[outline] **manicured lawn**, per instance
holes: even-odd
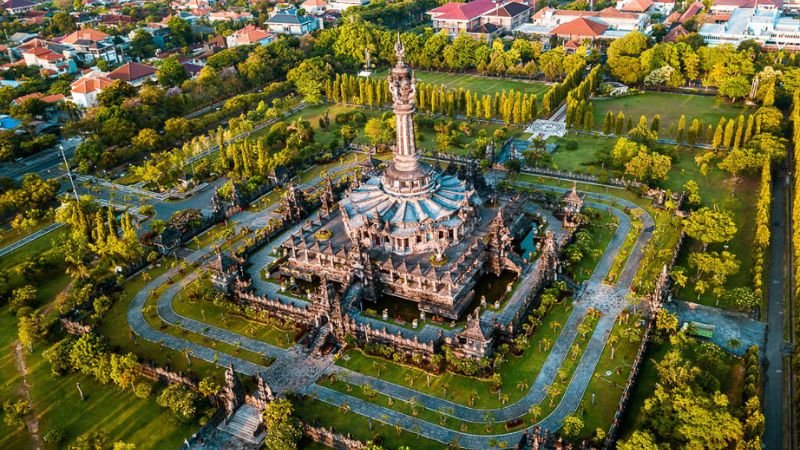
[[[127,309],[134,295],[148,283],[138,274],[127,282],[124,287],[124,292],[119,300],[114,303],[110,311],[106,313],[103,320],[97,327],[98,334],[106,337],[112,348],[121,353],[133,352],[142,360],[155,362],[160,365],[169,367],[176,371],[197,373],[200,377],[213,376],[221,383],[224,379],[223,375],[224,370],[211,363],[191,357],[191,366],[187,362],[186,357],[181,353],[165,347],[158,343],[148,341],[135,335],[130,328],[127,321]],[[160,266],[146,270],[153,279],[164,273],[168,267],[166,263]]]
[[[614,358],[611,358],[611,345],[606,345],[595,369],[594,374],[585,392],[578,412],[584,421],[582,436],[586,438],[591,438],[598,427],[607,433],[613,420],[614,414],[619,402],[641,340],[633,342],[622,337],[622,330],[635,325],[639,321],[638,317],[631,316],[626,323],[616,322],[611,334],[618,342],[615,347]],[[646,388],[652,390],[655,379],[652,384],[648,384]],[[591,402],[594,393],[594,403]]]
[[[383,406],[410,416],[415,416],[422,420],[455,430],[473,434],[500,434],[512,430],[505,427],[505,422],[484,422],[465,422],[448,416],[442,411],[436,411],[401,400],[394,399],[387,395],[376,392],[374,396],[370,398],[361,387],[352,385],[342,381],[328,378],[323,384],[344,393],[362,400]],[[588,339],[597,323],[598,319],[593,316],[586,316],[582,322],[590,327],[585,337],[579,335],[574,346],[579,349],[578,353],[571,353],[563,361],[558,374],[564,376],[553,383],[561,386],[560,393],[555,396],[549,396],[540,405],[540,414],[535,420],[527,413],[518,418],[523,421],[513,429],[522,429],[524,424],[533,423],[550,414],[566,393],[564,388],[571,378],[588,343]],[[529,389],[526,385],[518,389],[526,394]],[[463,397],[465,392],[456,393]]]
[[[315,425],[334,428],[338,433],[347,434],[363,442],[374,440],[380,440],[383,447],[390,450],[396,450],[402,446],[406,446],[415,449],[445,449],[446,445],[422,437],[376,420],[371,421],[371,426],[367,418],[352,412],[343,412],[339,408],[316,399],[304,398],[295,405],[295,414],[305,422]]]
[[[409,386],[408,378],[414,378],[413,384],[409,387],[425,393],[468,406],[469,393],[475,391],[478,397],[474,402],[474,408],[495,408],[504,406],[492,391],[490,381],[447,372],[440,375],[430,375],[430,385],[427,384],[428,372],[409,366],[401,365],[385,359],[366,355],[359,350],[351,350],[336,361],[338,365],[403,386]],[[544,318],[541,325],[533,332],[529,341],[532,345],[519,357],[509,355],[507,360],[501,367],[500,371],[502,378],[502,391],[509,396],[509,403],[517,402],[528,390],[521,390],[516,385],[521,381],[532,384],[549,353],[544,351],[539,351],[539,344],[544,339],[549,340],[551,348],[561,331],[556,332],[548,325],[552,322],[565,323],[572,309],[567,307],[567,299],[553,306]],[[378,365],[382,365],[382,370],[378,374]],[[443,386],[447,386],[446,395]]]
[[[443,85],[451,89],[464,88],[481,95],[513,90],[535,94],[540,100],[544,94],[550,87],[548,84],[536,81],[515,80],[484,77],[477,75],[460,74],[456,73],[434,72],[418,70],[414,70],[417,81],[436,86]],[[386,78],[388,75],[388,69],[381,69],[373,73],[372,77]]]
[[[639,210],[633,209],[628,217],[631,219],[631,228],[627,235],[625,240],[617,253],[605,281],[611,283],[616,283],[626,264],[636,243],[639,233],[642,227],[642,223],[639,217]]]
[[[341,140],[339,132],[342,127],[334,121],[337,115],[354,111],[362,111],[368,119],[375,117],[382,117],[384,113],[392,113],[386,110],[327,104],[323,104],[308,107],[282,120],[288,122],[300,117],[308,121],[314,130],[314,141],[325,145],[336,139]],[[468,147],[477,137],[480,130],[485,130],[490,136],[502,126],[495,124],[487,124],[475,122],[471,123],[473,130],[471,136],[467,136],[461,133],[459,139],[447,148],[447,152],[463,155],[469,154]],[[416,127],[417,149],[424,150],[438,150],[436,142],[435,132],[432,128]],[[370,144],[369,140],[363,133],[363,126],[349,124],[357,129],[358,134],[354,142],[360,144]],[[331,124],[327,130],[320,128],[319,120],[324,114],[327,109]],[[310,170],[312,178],[319,175],[324,168],[318,166]],[[269,127],[259,133],[254,134],[251,138],[264,135],[269,131]],[[517,128],[509,128],[509,134],[513,135],[521,130]],[[461,121],[453,120],[455,130]],[[332,170],[338,162],[331,163],[331,169],[326,170]],[[363,155],[359,155],[359,159],[363,159]]]
[[[14,355],[13,344],[17,339],[17,320],[7,306],[0,308],[0,405],[7,400],[15,401],[21,398],[22,379],[17,370]],[[15,428],[7,426],[4,422],[0,420],[0,448],[7,449],[28,449],[33,446],[28,435],[21,427]]]
[[[546,142],[551,143],[556,143],[559,147],[551,154],[553,168],[560,170],[564,170],[574,172],[586,173],[599,176],[608,175],[607,169],[602,166],[598,159],[598,153],[604,150],[610,151],[614,144],[615,140],[599,136],[576,134],[571,133],[563,137],[552,137]],[[577,148],[573,150],[567,149],[567,143],[571,141],[577,143]]]
[[[618,435],[620,439],[624,439],[634,432],[640,424],[644,402],[653,394],[654,386],[659,382],[656,364],[662,360],[670,350],[677,349],[666,339],[663,343],[650,343],[647,351],[637,380],[632,391],[629,403],[622,417],[620,430]],[[682,357],[696,366],[700,367],[701,371],[707,371],[720,381],[719,391],[727,394],[730,405],[740,405],[742,401],[741,384],[742,380],[737,366],[741,367],[742,359],[729,354],[717,348],[722,364],[712,372],[696,358],[692,351],[682,352]]]
[[[703,206],[720,208],[732,212],[738,230],[733,239],[727,243],[727,249],[736,254],[741,266],[737,273],[729,277],[725,285],[726,289],[752,285],[752,279],[754,223],[753,213],[759,181],[756,175],[743,175],[737,183],[733,183],[730,176],[712,163],[707,175],[701,174],[694,158],[707,150],[675,147],[676,156],[667,179],[662,184],[663,188],[676,192],[682,192],[687,181],[693,180],[698,184]],[[559,169],[611,176],[620,176],[621,172],[607,168],[601,169],[597,155],[612,146],[616,139],[610,138],[570,134],[559,140],[561,145],[553,154],[554,163]],[[651,208],[647,208],[666,236],[656,236],[657,240],[663,237],[663,243],[668,244],[676,239],[677,221],[670,222],[663,212]],[[679,291],[679,298],[696,301],[704,304],[728,307],[723,300],[718,304],[710,289],[698,298],[694,290],[694,284],[690,283],[688,287]],[[688,255],[692,249],[697,250],[700,245],[689,239],[686,243],[677,264],[688,268]],[[578,150],[567,150],[565,143],[568,139],[578,142]],[[601,187],[582,184],[581,189],[603,192]],[[637,203],[648,207],[649,199],[637,198]],[[708,250],[723,250],[724,245],[711,245]],[[554,184],[548,178],[534,177],[535,181],[546,180],[546,184]],[[611,190],[611,194],[618,195],[623,190]],[[627,198],[636,196],[629,193]]]
[[[189,285],[176,296],[173,302],[173,309],[180,315],[217,327],[277,346],[287,348],[294,344],[297,330],[293,328],[287,329],[280,329],[274,326],[250,320],[240,316],[230,314],[224,309],[208,301],[192,301],[185,292],[194,286]],[[197,280],[192,284],[201,282]]]
[[[40,433],[45,434],[49,431],[57,428],[63,430],[67,437],[67,442],[71,442],[83,433],[94,430],[102,430],[110,436],[111,442],[122,441],[135,444],[137,448],[176,448],[199,427],[198,423],[183,424],[178,421],[170,411],[157,405],[154,395],[147,399],[139,399],[129,390],[123,391],[112,385],[102,385],[91,377],[80,375],[71,375],[56,377],[51,375],[49,364],[38,353],[28,358],[31,373],[32,395],[35,410],[40,414]],[[82,402],[76,385],[79,382],[86,397]]]
[[[24,237],[29,235],[53,223],[52,220],[46,220],[38,224],[34,227],[25,231],[17,229],[13,229],[10,225],[6,225],[0,226],[0,249],[5,247]]]
[[[579,283],[589,279],[615,233],[618,223],[617,219],[609,213],[598,209],[600,216],[598,219],[592,219],[586,229],[590,233],[591,239],[591,249],[594,251],[584,255],[582,259],[572,267],[569,268],[573,275],[573,280]]]
[[[721,117],[734,118],[741,114],[748,114],[755,111],[744,108],[742,104],[732,104],[716,97],[682,94],[647,92],[646,93],[607,99],[596,99],[592,100],[595,125],[596,129],[601,130],[606,115],[609,110],[616,116],[620,111],[624,112],[626,119],[630,118],[635,126],[641,115],[646,115],[649,124],[656,114],[660,115],[660,136],[667,137],[671,124],[676,126],[682,114],[686,116],[686,128],[696,117],[704,123],[704,129],[711,123],[715,128]]]

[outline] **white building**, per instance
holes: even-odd
[[[724,23],[704,24],[698,32],[705,40],[709,46],[715,46],[729,44],[736,46],[743,41],[751,39],[757,41],[764,47],[771,48],[796,50],[800,49],[800,22],[793,17],[783,16],[780,11],[773,6],[763,8],[759,7],[755,8],[738,8],[732,11],[729,20]]]
[[[87,108],[97,105],[97,95],[104,89],[113,83],[113,80],[109,79],[106,75],[101,72],[95,71],[91,71],[71,84],[71,92],[72,102],[82,107]]]

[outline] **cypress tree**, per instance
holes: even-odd
[[[735,123],[733,119],[729,119],[724,130],[723,144],[726,148],[730,148],[732,146],[734,134]]]
[[[754,121],[753,115],[751,114],[752,115],[748,115],[748,117],[744,138],[743,144],[747,144],[750,140],[752,136]]]
[[[742,142],[745,124],[744,121],[744,116],[740,115],[738,119],[737,124],[736,131],[733,144],[733,149],[738,150]]]
[[[603,133],[607,135],[611,133],[613,129],[613,125],[614,119],[613,113],[610,111],[608,111],[604,119],[603,126]]]
[[[623,134],[623,129],[625,122],[625,116],[623,111],[620,111],[617,116],[616,119],[615,130],[615,134],[619,136]]]

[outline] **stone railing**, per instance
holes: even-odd
[[[193,390],[197,390],[197,384],[195,380],[181,373],[168,370],[164,368],[146,363],[140,363],[139,371],[142,376],[158,381],[163,381],[172,384],[179,383],[185,385]]]
[[[372,327],[370,323],[362,324],[356,323],[354,319],[351,319],[350,324],[360,339],[366,343],[375,342],[394,345],[406,351],[417,352],[422,352],[429,355],[433,354],[437,348],[433,342],[421,342],[416,334],[411,338],[404,337],[401,330],[395,334],[388,332],[385,327],[378,329]]]
[[[656,311],[651,311],[647,318],[646,323],[647,323],[643,337],[632,365],[630,373],[627,380],[604,444],[604,448],[609,449],[615,447],[618,430],[622,416],[627,408],[631,392],[637,379],[655,323],[654,319]],[[668,295],[669,283],[667,278],[662,285],[658,285],[650,295],[651,305],[661,305],[664,295]],[[679,253],[686,234],[682,231],[674,247],[669,261],[665,264],[664,269],[667,273],[673,266]]]
[[[84,324],[78,321],[75,321],[68,318],[61,318],[60,321],[63,327],[66,332],[73,335],[80,336],[93,332],[93,327],[90,325]]]
[[[294,304],[287,304],[275,299],[271,299],[265,296],[256,295],[251,293],[238,291],[235,297],[241,302],[253,307],[267,312],[283,319],[288,319],[295,322],[306,323],[310,322],[310,317],[311,311],[307,308],[298,306]]]
[[[360,450],[366,448],[365,444],[348,436],[337,433],[333,428],[315,427],[309,424],[303,423],[303,434],[307,437],[330,448],[338,450]]]

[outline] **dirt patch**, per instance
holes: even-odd
[[[737,363],[733,365],[732,364],[729,375],[729,387],[726,393],[731,406],[737,408],[742,405],[745,370],[744,366],[740,363]]]
[[[19,393],[25,401],[31,402],[30,390],[30,386],[27,379],[28,369],[25,359],[24,350],[20,342],[14,342],[14,354],[16,367],[22,378],[22,383],[19,389]],[[43,448],[43,443],[39,433],[39,423],[35,411],[26,418],[26,427],[32,440],[33,448],[39,450]]]

